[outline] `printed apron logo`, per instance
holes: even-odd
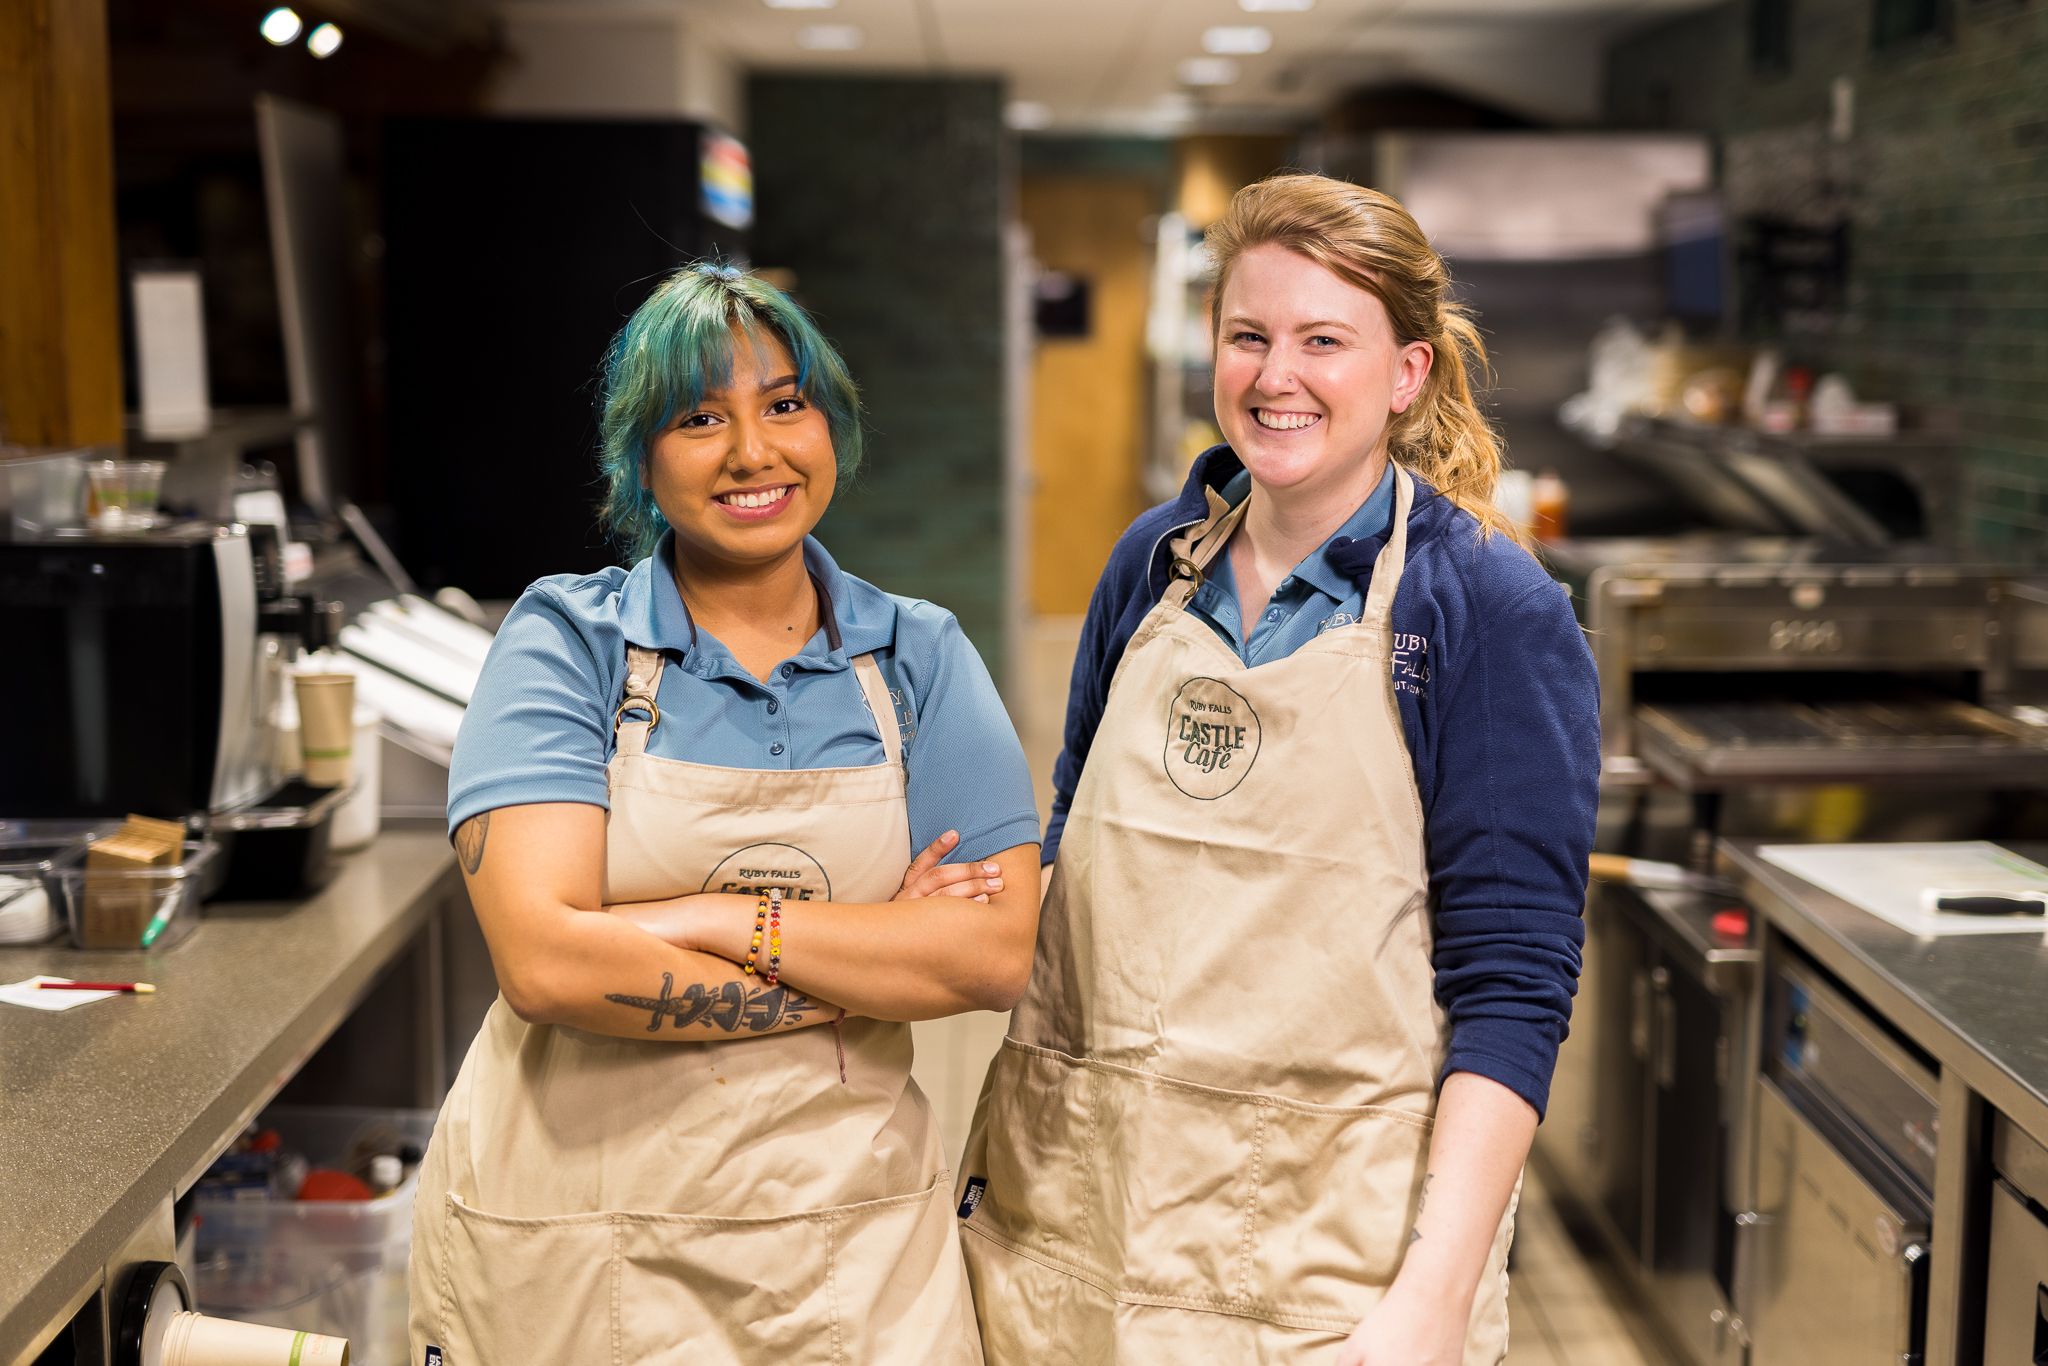
[[[782,888],[786,897],[795,900],[831,900],[830,879],[817,859],[796,846],[780,843],[763,843],[747,846],[722,860],[706,879],[700,891],[759,895],[771,887]]]
[[[1255,760],[1261,741],[1261,722],[1246,698],[1214,678],[1196,677],[1182,687],[1170,704],[1164,762],[1167,777],[1186,795],[1207,801],[1225,796],[1239,785]]]

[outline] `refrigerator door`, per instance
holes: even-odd
[[[1759,1078],[1757,1111],[1759,1219],[1747,1230],[1756,1240],[1740,1289],[1751,1340],[1750,1366],[1861,1366],[1876,1362],[1920,1362],[1926,1264],[1924,1215],[1902,1209],[1877,1191],[1837,1145],[1768,1078]]]

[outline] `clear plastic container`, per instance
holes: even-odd
[[[413,1170],[389,1193],[362,1202],[302,1202],[264,1198],[212,1198],[202,1189],[195,1194],[196,1234],[194,1288],[200,1311],[246,1321],[349,1339],[357,1366],[407,1366],[407,1274],[417,1173]],[[372,1158],[409,1144],[425,1149],[437,1116],[431,1111],[277,1108],[260,1118],[259,1126],[278,1130],[285,1149],[367,1179]]]
[[[155,524],[165,462],[154,460],[98,460],[85,465],[94,503],[93,522],[97,529],[114,531],[146,528]]]
[[[105,823],[0,820],[0,945],[43,943],[56,936],[67,924],[67,898],[63,872],[81,865],[88,842],[105,828]]]
[[[60,871],[65,916],[74,946],[85,949],[163,949],[181,940],[196,926],[206,875],[218,849],[212,840],[187,840],[181,863],[135,870],[92,869],[79,862]]]
[[[78,451],[69,451],[31,455],[0,455],[0,492],[15,532],[34,534],[77,524],[81,521],[86,458]]]

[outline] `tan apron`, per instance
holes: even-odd
[[[1173,543],[1177,578],[1126,646],[1076,794],[1041,920],[1033,978],[985,1084],[962,1166],[962,1231],[990,1365],[1327,1362],[1399,1270],[1424,1174],[1447,1028],[1434,994],[1423,820],[1391,681],[1390,608],[1403,570],[1413,485],[1400,471],[1391,543],[1380,554],[1360,623],[1325,631],[1288,658],[1250,668],[1184,605],[1243,514],[1212,494],[1208,520]],[[1506,1354],[1506,1262],[1512,1206],[1475,1299],[1464,1363],[1491,1366]]]
[[[411,1361],[460,1366],[710,1366],[729,1363],[979,1363],[937,1123],[911,1076],[910,1025],[851,1018],[843,1024],[846,1080],[842,1083],[831,1026],[719,1042],[644,1042],[522,1022],[500,997],[493,1005],[446,1102],[420,1176],[411,1267]],[[794,899],[784,913],[791,950],[802,953],[802,899],[884,902],[897,892],[910,852],[901,747],[885,685],[870,655],[852,662],[888,755],[880,766],[792,771],[729,769],[660,758],[644,752],[655,718],[621,720],[610,766],[604,899],[608,904],[779,885]],[[657,697],[663,656],[630,647],[627,699]],[[659,997],[654,981],[620,985]]]

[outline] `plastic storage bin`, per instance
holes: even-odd
[[[200,1312],[349,1339],[355,1366],[407,1366],[407,1273],[417,1172],[388,1194],[363,1202],[302,1202],[264,1198],[215,1198],[202,1191],[195,1196],[196,1236],[193,1286]],[[370,1156],[409,1143],[424,1149],[434,1128],[433,1110],[278,1109],[266,1113],[258,1123],[278,1131],[286,1149],[303,1154],[316,1165],[363,1173]]]
[[[62,873],[81,864],[88,844],[104,827],[104,823],[0,820],[0,945],[43,943],[55,937],[67,926],[65,886]]]
[[[195,927],[217,846],[211,840],[189,840],[180,863],[160,867],[130,870],[88,869],[81,861],[57,872],[64,902],[63,911],[74,947],[89,949],[163,949],[183,939]]]

